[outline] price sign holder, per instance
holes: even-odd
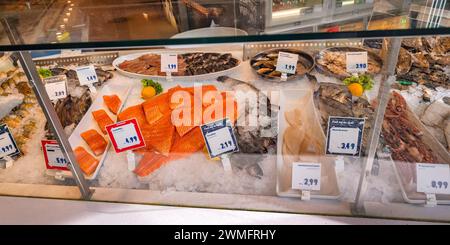
[[[296,162],[292,164],[292,189],[301,191],[301,200],[311,200],[311,191],[320,191],[321,185],[321,163],[310,163]]]
[[[59,145],[56,140],[42,140],[41,143],[42,148],[44,156],[46,167],[48,169],[53,169],[66,171],[70,171],[67,166],[67,161],[64,156],[61,150]]]
[[[110,138],[116,153],[120,153],[122,152],[129,151],[145,147],[145,142],[137,121],[135,118],[131,119],[120,122],[110,125],[106,126],[106,129]]]
[[[281,81],[286,81],[288,77],[287,73],[288,74],[295,74],[296,72],[298,60],[299,58],[298,54],[294,54],[285,52],[279,52],[278,56],[277,67],[276,65],[276,70],[282,73],[281,77]]]
[[[172,74],[174,72],[178,72],[178,56],[177,54],[163,53],[165,54],[161,54],[161,71],[166,73],[166,80],[169,81],[173,81]]]
[[[16,143],[12,134],[9,130],[8,126],[6,124],[2,124],[1,126],[0,124],[0,160],[4,162],[5,162],[5,167],[8,168],[12,166],[13,165],[13,161],[12,157],[19,155],[20,155],[20,151]]]
[[[364,51],[365,52],[347,52],[346,55],[346,68],[347,72],[352,73],[364,73],[368,71],[368,53]]]
[[[45,88],[50,99],[50,100],[54,101],[60,99],[66,98],[67,96],[67,77],[64,75],[57,75],[59,76],[55,76],[49,77],[44,79],[45,87]]]
[[[450,168],[448,164],[438,164],[416,163],[417,183],[417,192],[426,193],[426,206],[431,207],[438,205],[437,204],[436,194],[450,194]]]
[[[339,117],[329,117],[327,133],[326,155],[343,155],[359,157],[360,155],[364,129],[365,119],[363,118]]]
[[[222,164],[226,173],[231,173],[232,170],[229,158],[229,154],[240,151],[239,150],[231,121],[228,118],[217,120],[217,121],[202,125],[201,128],[202,133],[210,158],[221,157]]]
[[[97,92],[96,88],[92,85],[98,82],[98,78],[94,65],[89,65],[87,66],[80,66],[75,68],[80,85],[86,85],[93,94],[96,94]]]

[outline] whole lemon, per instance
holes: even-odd
[[[154,87],[150,86],[146,87],[145,86],[142,90],[141,94],[142,98],[146,100],[151,98],[155,96],[156,95],[156,91]]]
[[[353,83],[349,85],[348,84],[348,88],[350,92],[353,96],[355,96],[359,97],[363,95],[364,89],[362,85],[358,83]]]

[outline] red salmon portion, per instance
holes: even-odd
[[[103,134],[107,134],[106,126],[110,125],[114,123],[113,121],[103,109],[100,110],[91,112],[94,118],[97,123]]]
[[[92,175],[95,171],[99,163],[99,161],[85,150],[83,147],[78,147],[74,150],[74,154],[81,170],[88,176]]]
[[[118,112],[120,108],[122,102],[121,102],[120,98],[116,95],[110,95],[112,96],[105,95],[104,97],[103,95],[104,102],[110,111],[116,115],[117,115]]]
[[[89,146],[96,156],[102,155],[105,151],[107,146],[107,142],[104,137],[97,132],[97,131],[92,129],[82,133],[81,136],[83,139]]]
[[[119,112],[118,119],[119,121],[123,121],[135,118],[137,119],[139,126],[144,125],[146,122],[146,120],[144,112],[141,104],[135,106],[129,107],[120,113]]]

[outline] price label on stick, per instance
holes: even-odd
[[[50,100],[55,100],[62,99],[67,97],[67,92],[66,85],[67,79],[65,75],[58,75],[60,76],[55,76],[47,78],[44,79],[45,85],[46,90]]]
[[[115,124],[106,126],[107,131],[116,152],[117,153],[126,151],[133,150],[145,147],[145,143],[140,129],[138,123],[136,119],[132,119],[124,121]]]
[[[292,189],[306,190],[311,191],[320,191],[321,173],[321,163],[293,163],[292,168]]]
[[[20,152],[14,139],[7,125],[3,124],[4,125],[0,125],[0,159],[3,159],[8,156],[12,157],[20,154]]]
[[[168,72],[172,73],[174,72],[178,72],[178,58],[177,54],[161,54],[161,71],[164,72]]]
[[[98,82],[98,77],[96,73],[94,65],[89,65],[87,66],[82,66],[75,68],[75,70],[77,74],[80,85],[91,85]]]
[[[434,164],[416,163],[417,179],[417,192],[421,192],[429,194],[450,194],[450,169],[448,164]]]
[[[348,73],[362,73],[368,71],[368,56],[367,52],[347,52],[346,55],[346,63],[347,67],[346,68]]]
[[[365,119],[361,118],[329,117],[327,135],[327,139],[326,154],[339,155],[343,155],[358,156],[360,155],[362,139],[364,130]]]
[[[279,52],[276,70],[282,73],[291,74],[296,74],[297,64],[299,58],[297,54],[288,53],[284,52]]]
[[[44,157],[47,169],[53,169],[64,170],[68,171],[69,170],[67,167],[68,162],[66,158],[64,156],[61,150],[59,145],[56,140],[42,140],[41,143],[44,155]]]
[[[211,123],[205,124],[201,126],[201,130],[207,147],[208,152],[211,158],[217,157],[221,155],[239,151],[236,139],[230,119],[226,118]]]

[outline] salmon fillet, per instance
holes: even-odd
[[[105,110],[101,109],[102,110],[93,111],[92,114],[94,118],[97,123],[103,134],[107,134],[106,126],[110,125],[114,123],[113,121],[108,115]]]
[[[138,176],[143,177],[147,176],[153,172],[161,167],[161,166],[169,161],[169,157],[159,154],[153,151],[149,151],[151,152],[146,152],[143,157],[134,171]]]
[[[120,121],[124,121],[130,119],[136,118],[138,122],[139,126],[144,125],[146,122],[146,120],[144,112],[141,104],[138,105],[129,107],[124,110],[120,113],[119,112],[118,119]]]
[[[142,134],[145,142],[147,146],[150,146],[157,150],[160,153],[166,156],[169,154],[173,141],[173,135],[175,131],[175,128],[171,122],[171,114],[166,114],[159,120],[153,125],[145,124],[141,127]]]
[[[116,115],[117,115],[118,112],[120,108],[122,102],[121,102],[120,98],[116,95],[105,95],[104,97],[103,95],[104,102],[110,111]]]
[[[89,146],[96,156],[102,155],[105,151],[107,146],[107,142],[104,137],[97,132],[97,131],[92,129],[82,133],[81,136],[83,139]]]
[[[99,163],[99,162],[95,157],[90,154],[82,147],[78,147],[74,150],[74,154],[81,170],[88,176],[92,175],[95,171]]]

